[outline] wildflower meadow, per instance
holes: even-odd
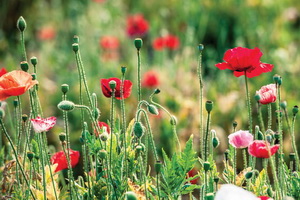
[[[22,200],[221,200],[300,200],[300,172],[298,124],[299,78],[299,56],[300,4],[296,0],[280,1],[249,0],[242,2],[236,0],[220,1],[184,1],[176,0],[140,2],[131,0],[121,1],[97,0],[63,1],[59,0],[27,2],[4,0],[1,7],[0,40],[0,198]]]

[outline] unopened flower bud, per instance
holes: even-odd
[[[279,81],[278,79],[278,84],[279,86],[282,85],[282,77],[280,77]]]
[[[31,162],[32,160],[33,159],[35,154],[32,152],[27,152],[27,157]]]
[[[24,114],[22,116],[22,121],[25,123],[27,120],[28,119],[28,115]]]
[[[174,126],[177,125],[177,118],[173,115],[172,115],[170,120],[170,124]]]
[[[286,109],[287,107],[287,103],[288,102],[284,101],[280,103],[280,107],[283,109]]]
[[[75,43],[79,44],[79,37],[76,35],[74,35],[73,39],[73,43]]]
[[[160,89],[156,88],[154,91],[154,94],[159,94],[161,92]]]
[[[295,153],[291,153],[290,152],[289,157],[291,161],[295,161]]]
[[[99,154],[99,158],[104,159],[105,159],[107,155],[107,151],[104,149],[102,149],[100,150],[98,156]]]
[[[155,171],[158,175],[161,171],[162,165],[162,162],[160,161],[156,161],[155,165],[154,166]]]
[[[219,182],[219,177],[214,177],[213,179],[216,184]]]
[[[229,156],[228,158],[229,152],[228,148],[227,150],[225,150],[224,154],[226,162],[227,161],[228,161]]]
[[[15,108],[19,105],[19,101],[16,99],[14,99],[13,104]]]
[[[17,27],[21,33],[22,32],[26,29],[27,24],[26,26],[26,22],[25,19],[21,16],[20,16],[17,22]]]
[[[245,174],[245,178],[248,179],[252,178],[253,174],[253,173],[254,172],[250,171]]]
[[[143,42],[141,38],[137,38],[134,40],[134,44],[138,51],[139,50],[140,50],[143,45]]]
[[[273,138],[272,135],[268,134],[266,136],[266,140],[270,143],[271,143]]]
[[[69,90],[69,85],[67,84],[62,84],[61,86],[61,90],[63,94],[66,94]]]
[[[107,142],[108,137],[108,133],[107,132],[103,132],[100,136],[100,139],[105,142],[106,140]]]
[[[61,101],[58,105],[58,108],[63,111],[70,111],[74,110],[75,106],[75,105],[74,103],[70,101],[64,100],[65,101]]]
[[[31,59],[30,60],[32,65],[35,66],[37,65],[38,61],[37,57],[33,57],[35,56],[31,57]]]
[[[294,116],[298,113],[299,109],[300,108],[296,105],[295,105],[292,110]]]
[[[144,128],[141,122],[135,122],[134,126],[134,130],[133,130],[135,135],[137,138],[141,138],[142,137],[144,132]]]
[[[28,71],[29,67],[28,62],[26,61],[22,61],[21,63],[20,61],[20,66],[23,71],[26,72]]]
[[[264,140],[264,137],[262,132],[260,131],[258,131],[257,135],[257,139],[260,140]]]
[[[213,102],[211,101],[206,101],[205,108],[206,106],[206,110],[209,114],[212,110],[213,108]]]
[[[203,167],[205,171],[206,171],[210,170],[210,166],[211,168],[209,161],[208,163],[207,161],[203,163]]]
[[[126,200],[138,200],[138,199],[135,193],[131,191],[129,191],[125,193]]]
[[[77,43],[73,43],[72,46],[73,51],[76,53],[78,52],[79,48],[79,44]]]
[[[205,200],[214,200],[214,194],[212,193],[207,193],[205,196]]]
[[[273,76],[273,79],[276,84],[277,84],[281,77],[280,76],[276,74],[276,75]]]
[[[216,137],[215,136],[212,140],[212,144],[214,148],[217,148],[219,146],[220,142],[218,138]]]
[[[59,139],[62,143],[63,142],[66,140],[66,134],[64,133],[60,133],[59,135]]]
[[[272,189],[269,187],[268,186],[267,193],[269,197],[275,196],[273,194],[273,193]]]
[[[203,44],[199,44],[198,46],[198,50],[201,51],[205,50],[204,49],[204,45]]]
[[[235,120],[232,124],[233,128],[235,129],[237,126],[238,124]]]
[[[128,69],[124,66],[122,66],[121,69],[122,74],[125,74],[127,70]]]
[[[150,103],[147,107],[147,108],[149,112],[150,113],[156,115],[160,114],[159,113],[159,112],[156,106],[151,104]]]
[[[109,82],[110,89],[111,88],[113,91],[116,87],[116,81],[112,80]]]
[[[93,109],[93,113],[92,111],[94,119],[97,120],[98,120],[98,119],[100,116],[100,110],[98,108],[94,108],[96,109]]]

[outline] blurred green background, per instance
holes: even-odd
[[[214,101],[215,106],[212,115],[212,127],[216,130],[221,142],[220,153],[227,147],[227,136],[232,130],[232,123],[235,119],[239,124],[238,129],[247,129],[247,116],[245,94],[244,77],[235,78],[230,70],[221,71],[215,67],[215,63],[222,62],[223,53],[228,49],[238,46],[250,48],[259,47],[264,54],[261,61],[275,65],[273,72],[249,79],[251,98],[261,86],[271,83],[273,75],[278,74],[283,77],[282,99],[288,101],[288,109],[290,113],[293,106],[298,104],[300,97],[299,89],[300,59],[298,47],[300,42],[300,1],[296,0],[198,0],[150,0],[146,1],[126,0],[79,0],[75,1],[67,0],[0,0],[0,67],[5,67],[10,71],[18,68],[21,60],[20,36],[16,27],[16,23],[19,16],[23,16],[28,24],[25,34],[28,59],[34,55],[39,59],[38,69],[39,91],[45,116],[53,115],[58,117],[58,126],[49,133],[49,139],[55,145],[59,146],[57,135],[63,130],[62,113],[55,107],[61,100],[60,86],[64,83],[69,84],[71,89],[67,98],[77,103],[79,87],[76,63],[74,54],[72,50],[72,39],[74,35],[78,35],[80,39],[80,47],[90,89],[98,95],[101,121],[107,121],[109,114],[109,100],[102,95],[100,84],[100,78],[121,77],[120,67],[125,65],[128,69],[127,78],[131,80],[134,85],[131,97],[126,102],[128,121],[133,117],[137,102],[136,81],[136,69],[137,63],[136,50],[133,44],[134,39],[126,34],[127,18],[135,14],[142,14],[149,24],[149,29],[146,35],[142,36],[144,43],[142,50],[142,74],[151,69],[157,71],[160,81],[159,87],[162,92],[156,97],[159,102],[170,110],[178,119],[178,134],[184,143],[190,134],[194,134],[197,142],[199,131],[199,89],[196,71],[197,67],[198,53],[197,46],[200,42],[206,46],[203,54],[204,98]],[[151,117],[156,140],[161,148],[168,149],[172,133],[167,114],[163,114],[159,117]],[[154,39],[167,34],[178,36],[181,45],[175,50],[156,51],[152,46]],[[80,111],[75,111],[70,114],[72,138],[72,145],[73,149],[79,149],[80,123]],[[119,39],[120,46],[112,52],[114,56],[107,55],[107,51],[98,43],[103,36],[113,36]],[[143,98],[147,100],[153,89],[143,88]],[[255,103],[252,98],[253,116],[257,116]],[[9,98],[8,105],[12,102],[14,98]],[[296,125],[296,133],[300,130]],[[286,145],[288,153],[290,147]],[[286,127],[283,132],[288,132]],[[256,125],[258,120],[254,119]]]

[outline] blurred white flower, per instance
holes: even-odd
[[[257,197],[252,193],[243,189],[243,188],[230,184],[225,184],[224,186],[223,184],[216,194],[215,198],[214,200],[252,200],[259,200],[259,198]]]

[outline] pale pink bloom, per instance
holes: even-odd
[[[240,187],[230,184],[223,184],[216,194],[215,199],[216,200],[260,200],[254,194]]]
[[[252,142],[253,140],[253,135],[248,131],[240,130],[236,132],[231,134],[228,136],[229,140],[229,142],[233,147],[238,148],[245,148],[249,146]]]
[[[37,133],[46,132],[50,130],[56,123],[56,117],[50,117],[43,119],[45,118],[38,117],[34,119],[31,119],[31,122],[35,132]]]
[[[268,85],[260,87],[262,88],[258,91],[256,91],[256,94],[258,94],[260,98],[259,103],[263,104],[267,104],[272,103],[276,101],[277,94],[276,89],[276,85],[274,84],[270,84]]]

